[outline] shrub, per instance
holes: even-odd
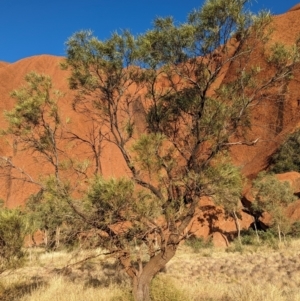
[[[262,241],[262,243],[276,250],[279,247],[278,242],[276,230],[275,230],[271,228],[266,231],[261,231],[260,234],[260,238]]]
[[[255,245],[255,246],[259,244],[258,241],[257,236],[255,232],[252,228],[251,228],[247,230],[243,230],[241,233],[241,240],[243,245]],[[260,232],[262,231],[258,231],[258,235],[260,235]]]
[[[22,261],[25,255],[22,249],[23,244],[25,235],[25,225],[23,215],[18,209],[13,210],[5,208],[0,208],[0,273],[9,268],[17,267]]]
[[[242,245],[240,244],[238,240],[234,240],[231,244],[226,250],[228,252],[238,252],[242,253],[244,250],[244,246],[253,246],[257,247],[262,246],[267,246],[276,249],[278,248],[278,244],[277,233],[272,229],[271,228],[266,231],[258,231],[259,240],[258,241],[257,236],[254,230],[250,228],[251,229],[245,230],[244,229],[241,233],[241,239]]]
[[[300,221],[298,221],[294,222],[291,226],[291,228],[288,234],[290,236],[294,238],[300,238]]]
[[[295,171],[300,172],[300,155],[299,151],[300,145],[300,129],[299,129],[287,137],[285,141],[271,158],[270,161],[270,169],[275,173],[282,173],[290,171]]]
[[[188,246],[196,253],[200,252],[201,249],[205,249],[213,247],[213,243],[211,238],[207,239],[205,239],[202,237],[191,236],[191,237],[186,240],[185,243]]]

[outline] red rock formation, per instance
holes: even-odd
[[[293,189],[294,194],[299,195],[300,193],[300,173],[296,172],[288,172],[281,174],[277,174],[276,176],[279,181],[284,182],[286,181],[287,182],[291,185],[292,191]]]
[[[257,173],[265,168],[268,164],[268,157],[273,154],[285,137],[285,135],[300,126],[300,108],[297,101],[300,100],[300,91],[298,88],[298,81],[300,77],[300,69],[298,68],[293,79],[287,87],[288,92],[282,107],[279,106],[275,99],[265,99],[263,103],[255,108],[252,113],[252,125],[251,130],[248,135],[250,141],[259,138],[259,142],[255,145],[250,147],[246,146],[237,146],[232,148],[232,153],[237,165],[241,166],[243,173],[248,177],[254,177]],[[276,42],[284,43],[287,46],[292,45],[297,37],[300,30],[300,10],[293,10],[281,15],[275,16],[271,25],[274,30],[268,43],[270,46]],[[263,63],[259,50],[253,54],[253,63],[259,65],[263,68]],[[234,72],[234,68],[230,68],[228,76]],[[268,74],[268,71],[265,67],[265,73]]]
[[[297,4],[287,11],[289,12],[293,11],[300,10],[300,3]]]
[[[9,63],[0,61],[0,68],[7,66]]]

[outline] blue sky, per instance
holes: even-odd
[[[84,29],[91,29],[99,39],[104,39],[109,37],[113,31],[123,29],[129,29],[135,34],[142,33],[151,28],[153,19],[158,16],[173,16],[176,21],[184,22],[188,13],[195,8],[199,8],[204,2],[203,0],[93,0],[0,0],[0,61],[13,62],[26,57],[41,54],[51,54],[61,56],[65,55],[65,42],[74,32]],[[253,0],[251,10],[255,12],[261,9],[268,9],[274,14],[279,14],[283,13],[298,3],[299,0]]]

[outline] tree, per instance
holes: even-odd
[[[57,250],[61,245],[64,246],[72,245],[76,244],[76,236],[79,232],[80,225],[78,223],[78,218],[76,218],[72,209],[68,203],[66,197],[67,195],[65,186],[62,191],[57,186],[56,178],[52,176],[43,181],[44,188],[37,193],[32,195],[26,200],[25,211],[27,218],[30,222],[30,231],[34,244],[34,235],[38,229],[39,230],[43,231],[44,245],[47,250]]]
[[[52,82],[50,77],[32,72],[25,76],[26,86],[12,92],[11,97],[16,100],[16,104],[13,110],[5,112],[5,116],[8,123],[8,127],[4,132],[4,134],[13,136],[22,150],[28,150],[36,154],[42,155],[42,162],[48,162],[52,166],[56,179],[59,180],[59,156],[64,152],[58,148],[58,141],[61,136],[61,121],[57,101],[63,95],[58,91],[52,91]]]
[[[15,107],[10,111],[5,111],[5,116],[8,126],[2,133],[11,137],[17,142],[19,150],[25,154],[33,156],[36,163],[43,167],[39,176],[35,179],[27,172],[14,164],[10,158],[5,157],[1,157],[1,161],[5,163],[6,167],[15,169],[20,176],[13,178],[34,184],[37,188],[37,192],[29,197],[26,204],[27,216],[31,221],[30,231],[33,233],[39,229],[44,231],[45,244],[47,249],[54,249],[59,246],[61,227],[63,226],[67,228],[71,223],[74,231],[76,230],[74,218],[72,216],[73,211],[68,203],[70,196],[76,189],[78,182],[74,181],[73,185],[70,184],[70,175],[75,172],[73,166],[68,168],[70,160],[65,151],[63,145],[65,129],[59,108],[59,99],[64,95],[53,88],[51,78],[47,75],[31,72],[25,76],[26,85],[13,91],[11,95],[16,102]],[[81,181],[80,175],[77,180]]]
[[[127,30],[121,34],[114,33],[107,41],[100,41],[89,32],[78,32],[67,41],[67,59],[64,67],[71,69],[70,88],[79,91],[73,105],[77,113],[85,115],[102,124],[103,137],[106,142],[117,146],[127,166],[128,179],[111,179],[95,178],[86,197],[86,201],[90,206],[90,212],[78,212],[87,223],[101,232],[100,241],[110,252],[114,253],[132,280],[135,301],[150,300],[149,287],[152,279],[175,254],[179,243],[186,238],[189,224],[193,220],[199,200],[203,196],[213,196],[220,188],[219,183],[231,183],[230,176],[237,176],[219,167],[220,157],[233,145],[254,145],[257,141],[247,141],[245,132],[250,126],[250,108],[262,102],[264,92],[272,88],[273,93],[282,92],[281,87],[289,81],[296,63],[299,59],[299,50],[296,46],[290,49],[275,45],[265,51],[264,44],[267,40],[271,18],[266,12],[255,16],[243,8],[248,0],[211,0],[205,2],[202,8],[191,13],[186,24],[175,25],[172,18],[159,18],[155,20],[153,29],[135,38]],[[269,76],[262,76],[264,69],[250,60],[251,55],[257,49],[261,50],[265,68],[270,69]],[[146,131],[140,136],[137,131],[137,120],[143,118]],[[233,78],[224,78],[225,69],[231,65],[236,72]],[[136,110],[138,104],[143,106],[143,110]],[[227,184],[228,196],[231,187]],[[238,191],[235,185],[232,191]]]
[[[268,174],[265,172],[261,172],[258,176],[253,183],[253,193],[255,197],[255,201],[253,203],[253,207],[257,210],[270,213],[272,217],[272,222],[273,226],[277,228],[277,231],[280,244],[282,240],[281,235],[283,233],[285,239],[285,234],[289,232],[292,223],[289,220],[286,214],[284,209],[292,202],[296,200],[290,185],[288,182],[280,182],[274,174]]]
[[[26,225],[24,215],[19,209],[8,209],[1,206],[0,211],[0,273],[10,268],[14,268],[20,265],[24,258],[25,254],[22,249],[26,232]]]
[[[101,132],[101,122],[100,124],[88,118],[87,115],[86,128],[86,132],[84,136],[82,136],[76,132],[70,130],[66,131],[66,138],[68,141],[75,142],[77,148],[81,148],[82,145],[86,145],[90,150],[85,153],[86,160],[81,164],[77,167],[73,164],[74,168],[81,173],[86,175],[88,177],[87,171],[88,171],[89,162],[92,161],[95,163],[90,165],[94,167],[94,175],[102,174],[101,160],[100,160],[103,148],[102,141],[103,143],[103,136]],[[82,168],[83,165],[86,165],[86,168]]]

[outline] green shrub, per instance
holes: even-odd
[[[277,232],[273,229],[271,229],[271,228],[266,231],[258,231],[257,233],[251,228],[247,230],[243,230],[241,233],[241,239],[242,245],[240,244],[238,240],[234,240],[226,251],[229,252],[243,252],[243,246],[254,246],[258,247],[263,245],[268,246],[274,249],[278,249],[278,241]],[[258,233],[259,240],[257,239],[257,235]]]
[[[279,245],[277,244],[279,243],[278,238],[278,234],[276,231],[276,229],[271,228],[266,231],[258,231],[259,241],[259,243],[256,238],[256,243],[253,244],[256,245],[264,245],[270,247],[274,249],[278,249]]]
[[[275,173],[282,173],[290,171],[295,171],[300,172],[300,154],[299,150],[300,146],[300,130],[295,131],[295,132],[288,136],[284,143],[280,147],[275,154],[271,157],[270,162],[270,169]]]
[[[196,253],[200,252],[201,248],[202,249],[212,248],[213,247],[213,243],[211,238],[207,239],[205,239],[202,237],[191,236],[191,237],[186,240],[185,243],[188,246]]]
[[[252,245],[257,246],[259,244],[258,241],[257,236],[255,232],[251,227],[250,229],[242,231],[241,234],[241,240],[243,245]],[[258,235],[260,235],[259,232],[262,232],[258,230]]]
[[[300,238],[300,221],[298,221],[294,222],[291,226],[291,228],[288,234],[290,236],[293,238]]]
[[[19,210],[15,209],[15,210],[4,208],[0,208],[0,273],[7,269],[17,267],[22,261],[25,255],[22,248],[24,242],[25,232],[25,226],[23,214]]]
[[[269,229],[266,231],[258,231],[259,240],[258,241],[257,236],[254,230],[250,229],[245,231],[244,230],[241,234],[241,238],[242,244],[236,239],[230,245],[226,250],[226,252],[236,252],[243,253],[245,249],[245,246],[256,246],[254,247],[266,246],[270,247],[273,249],[278,249],[279,245],[278,236],[277,238],[277,233],[272,230],[273,229]]]

